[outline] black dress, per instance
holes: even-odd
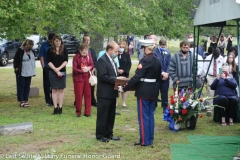
[[[226,50],[229,51],[230,47],[232,47],[232,42],[229,38],[228,41],[228,42]]]
[[[210,44],[211,48],[212,46],[215,50],[217,46],[217,43],[215,43],[211,42]]]
[[[118,76],[123,76],[128,78],[129,76],[129,72],[131,68],[132,62],[131,64],[131,59],[129,54],[125,52],[122,53],[124,54],[118,54],[119,64],[119,69],[122,69],[124,71],[123,74],[119,74]]]
[[[62,73],[62,77],[58,77],[58,76],[50,67],[49,74],[49,79],[51,86],[51,88],[56,89],[61,89],[66,88],[66,67],[64,67],[59,71]],[[67,49],[64,48],[64,49],[63,53],[58,55],[51,51],[51,48],[50,48],[47,53],[47,59],[48,63],[51,62],[56,68],[61,66],[64,61],[67,61],[68,63],[68,54]]]

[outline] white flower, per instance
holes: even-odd
[[[170,109],[173,109],[173,105],[170,105]]]
[[[198,101],[196,101],[191,105],[193,109],[194,108],[195,108],[198,103]]]
[[[178,110],[174,110],[175,113],[179,113],[179,111]]]
[[[163,51],[163,54],[169,54],[165,51]]]

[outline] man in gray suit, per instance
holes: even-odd
[[[113,41],[109,42],[106,48],[106,54],[105,54],[100,58],[99,59],[97,63],[97,76],[98,80],[97,91],[97,100],[98,104],[97,109],[96,135],[97,140],[101,142],[107,142],[110,140],[120,140],[120,138],[118,137],[114,137],[113,134],[113,130],[115,118],[116,102],[116,98],[118,95],[118,91],[114,90],[115,80],[123,77],[117,77],[117,67],[114,61],[114,58],[116,58],[118,53],[119,47],[117,43]]]

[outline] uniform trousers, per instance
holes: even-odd
[[[82,81],[74,81],[74,89],[76,105],[76,114],[81,115],[82,105],[82,100],[84,96],[84,104],[85,108],[84,113],[86,115],[90,115],[91,113],[91,87],[89,81],[89,74],[82,74]]]
[[[154,138],[154,118],[155,104],[156,100],[154,99],[155,100],[150,99],[152,100],[147,99],[137,98],[137,103],[138,117],[138,121],[140,128],[139,126],[140,140],[140,144],[143,145],[152,145]]]
[[[103,98],[97,97],[97,114],[96,131],[96,137],[97,139],[101,139],[102,137],[109,138],[112,136],[113,136],[113,130],[115,119],[116,102],[116,98]]]

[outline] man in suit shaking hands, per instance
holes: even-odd
[[[114,63],[114,58],[116,58],[118,54],[119,47],[117,43],[113,41],[112,41],[110,42],[109,42],[106,48],[106,54],[105,54],[98,60],[97,65],[97,77],[98,81],[97,88],[97,103],[98,101],[97,110],[96,135],[97,140],[101,142],[107,142],[110,140],[120,140],[120,138],[118,137],[114,137],[113,134],[113,130],[115,118],[116,102],[116,98],[118,95],[118,91],[114,90],[115,80],[118,78],[123,78],[121,77],[117,77],[117,67],[115,61]]]

